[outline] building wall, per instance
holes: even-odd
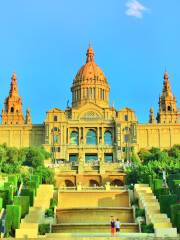
[[[162,149],[167,148],[169,148],[176,144],[180,144],[180,124],[140,124],[138,125],[137,126],[137,150],[139,150],[142,148],[146,148],[157,147]]]
[[[44,135],[45,133],[44,129],[44,125],[0,125],[0,144],[4,144],[5,143],[10,147],[19,147],[17,148],[24,147],[35,146],[44,144],[44,139],[45,139]]]

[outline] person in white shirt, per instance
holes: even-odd
[[[115,222],[115,226],[117,234],[119,231],[120,233],[120,222],[118,218],[117,218]]]

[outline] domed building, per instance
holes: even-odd
[[[71,87],[72,97],[72,104],[64,110],[58,108],[54,108],[47,111],[45,120],[43,124],[32,124],[29,107],[26,112],[26,116],[24,119],[22,108],[22,102],[21,98],[18,94],[17,79],[14,73],[11,80],[11,89],[7,98],[6,98],[2,112],[2,123],[0,126],[0,144],[7,143],[8,146],[23,147],[38,145],[43,145],[48,151],[52,152],[53,161],[57,162],[61,162],[57,176],[57,185],[63,185],[73,186],[80,182],[87,186],[92,185],[101,185],[108,181],[113,184],[118,182],[119,185],[123,183],[125,174],[122,169],[122,162],[131,160],[132,151],[138,151],[142,148],[149,148],[154,147],[165,148],[169,148],[176,144],[180,144],[180,132],[179,111],[176,105],[176,99],[172,92],[168,73],[165,72],[164,77],[162,94],[159,99],[159,110],[155,119],[153,107],[150,108],[149,119],[148,123],[142,124],[138,123],[134,110],[127,107],[119,110],[109,104],[109,99],[110,89],[107,78],[101,68],[96,64],[93,47],[88,47],[86,55],[86,61],[76,74]]]

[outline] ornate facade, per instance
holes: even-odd
[[[171,89],[168,73],[166,71],[164,75],[163,89],[162,94],[159,99],[159,111],[155,119],[153,108],[150,109],[149,122],[146,124],[139,124],[134,111],[128,107],[118,110],[109,105],[109,95],[110,89],[108,81],[103,72],[95,62],[93,49],[89,46],[86,56],[86,63],[80,68],[73,81],[71,89],[72,95],[72,104],[63,111],[58,108],[53,108],[47,112],[45,120],[43,124],[35,125],[31,123],[30,109],[27,110],[25,120],[22,111],[22,102],[21,98],[18,94],[17,81],[15,73],[11,79],[11,88],[8,96],[5,100],[4,107],[2,111],[2,123],[0,126],[0,144],[6,142],[9,146],[24,147],[34,145],[44,145],[46,149],[52,152],[54,159],[58,159],[71,161],[88,162],[92,160],[102,162],[116,162],[124,158],[128,158],[128,153],[127,149],[134,147],[137,151],[142,148],[158,147],[163,148],[168,148],[176,144],[180,144],[180,134],[179,111],[176,105],[176,99],[173,95]]]

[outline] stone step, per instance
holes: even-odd
[[[50,240],[58,239],[69,240],[92,240],[90,239],[97,240],[107,240],[111,239],[111,233],[90,233],[86,232],[88,233],[80,233],[82,234],[76,233],[71,234],[69,233],[52,233],[46,234],[46,238]],[[129,233],[121,232],[118,234],[119,235],[112,238],[114,240],[119,240],[124,239],[122,240],[134,239],[132,240],[139,239],[143,239],[143,240],[147,238],[150,239],[154,238],[154,234],[140,233]]]
[[[97,223],[99,222],[107,224],[110,220],[110,216],[114,216],[114,218],[119,218],[120,222],[124,222],[131,223],[133,222],[133,212],[132,208],[77,208],[71,209],[57,209],[56,212],[57,219],[57,223],[75,223],[79,222],[88,223],[90,222]]]
[[[109,233],[110,231],[110,224],[99,223],[93,224],[95,223],[78,223],[68,224],[62,223],[64,224],[56,224],[52,225],[52,232],[55,233],[87,233],[85,232],[94,233]],[[134,223],[122,223],[121,226],[121,231],[124,232],[139,232],[138,224]]]

